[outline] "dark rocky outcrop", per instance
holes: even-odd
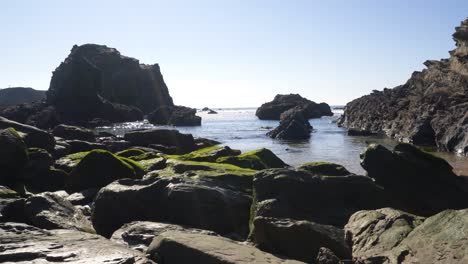
[[[191,108],[182,106],[161,106],[152,112],[148,114],[147,118],[150,123],[157,125],[162,125],[185,126],[201,126],[201,117],[196,115],[196,109]]]
[[[10,128],[9,127],[13,128],[20,133],[20,135],[28,147],[36,147],[45,149],[49,151],[54,151],[55,141],[54,136],[45,131],[32,126],[16,122],[0,116],[0,129]]]
[[[97,102],[99,96],[111,102],[123,105],[133,106],[141,109],[144,113],[148,113],[158,107],[164,105],[173,106],[172,98],[170,96],[166,85],[164,81],[158,64],[150,65],[140,64],[138,60],[121,55],[117,50],[103,45],[89,44],[79,46],[75,45],[72,49],[70,54],[65,60],[54,72],[49,90],[47,93],[48,100],[53,103],[65,104],[76,96],[75,100],[82,103],[87,102],[90,104],[85,107],[90,107]]]
[[[353,174],[346,169],[346,168],[341,165],[327,162],[311,162],[300,165],[297,169],[300,170],[304,170],[315,175],[340,176],[351,175]]]
[[[12,87],[8,88],[0,89],[0,109],[10,106],[25,103],[29,103],[42,100],[46,98],[45,91],[37,90],[27,87]]]
[[[271,131],[267,133],[268,136],[275,139],[292,140],[298,140],[309,139],[312,128],[308,120],[304,115],[303,111],[300,108],[296,107],[288,110],[282,113],[280,119],[280,123],[278,127]]]
[[[258,108],[256,112],[256,116],[260,119],[269,120],[279,120],[282,113],[292,108],[297,107],[301,111],[303,115],[306,119],[315,118],[319,118],[323,116],[332,116],[333,114],[328,104],[324,103],[318,104],[314,102],[302,97],[298,94],[291,94],[283,95],[277,94],[273,101],[264,104]]]
[[[260,149],[251,151],[240,154],[235,156],[229,155],[216,159],[217,162],[224,163],[232,164],[238,166],[242,168],[246,168],[256,170],[268,169],[273,168],[281,168],[289,166],[285,163],[270,150],[265,148]]]
[[[0,250],[0,262],[5,263],[96,263],[119,264],[123,263],[150,264],[155,263],[148,259],[140,252],[110,241],[100,236],[74,230],[44,230],[25,224],[8,222],[6,223],[0,223],[0,233],[2,250]]]
[[[14,186],[18,180],[19,176],[22,172],[26,166],[28,162],[28,155],[27,148],[23,141],[16,131],[16,130],[12,128],[5,129],[1,130],[0,131],[0,185]]]
[[[391,151],[380,145],[371,145],[361,156],[361,165],[367,171],[367,175],[372,178],[390,194],[397,208],[417,215],[428,216],[432,215],[447,209],[457,209],[468,208],[467,193],[461,187],[461,178],[455,175],[452,168],[449,163],[442,159],[420,150],[412,145],[404,143],[400,143]]]
[[[185,227],[178,225],[164,223],[141,221],[136,221],[124,225],[113,233],[111,239],[114,242],[126,245],[134,249],[145,252],[155,237],[166,231],[182,231],[188,233],[203,234],[216,236],[218,235],[214,232],[206,230]]]
[[[234,263],[243,264],[251,263],[266,264],[288,264],[298,264],[303,262],[282,259],[273,255],[263,252],[252,246],[238,243],[230,239],[202,234],[190,233],[178,231],[168,231],[161,234],[153,240],[147,252],[151,258],[159,263],[173,264],[180,263],[207,264],[230,264]]]
[[[374,91],[370,94],[354,100],[346,105],[344,114],[338,124],[348,128],[369,133],[384,133],[393,138],[406,142],[410,142],[415,144],[436,146],[441,150],[468,154],[468,122],[468,48],[468,35],[468,20],[464,20],[453,35],[456,45],[456,49],[450,52],[450,58],[437,61],[428,61],[424,63],[427,68],[420,72],[414,72],[409,80],[404,84],[391,89],[385,89],[381,91]]]
[[[332,250],[336,255],[342,259],[351,259],[351,249],[346,245],[344,237],[344,231],[333,226],[316,224],[312,222],[287,219],[281,219],[265,217],[256,217],[253,223],[254,227],[253,231],[250,235],[250,239],[263,250],[278,254],[309,263],[313,263],[317,256],[321,247],[326,247]]]
[[[150,130],[140,130],[129,132],[124,135],[124,139],[131,142],[133,145],[147,147],[151,145],[161,145],[169,147],[175,147],[176,152],[185,153],[190,152],[197,149],[194,138],[191,134],[182,134],[176,130],[166,129],[152,129]]]
[[[251,200],[249,196],[239,191],[233,190],[221,185],[215,185],[202,179],[198,180],[192,180],[181,177],[164,177],[139,180],[126,179],[117,181],[103,188],[95,199],[92,220],[94,227],[99,234],[110,237],[112,233],[124,224],[134,221],[151,221],[171,223],[214,231],[223,235],[234,233],[241,237],[245,237],[248,232],[248,226],[249,212]]]
[[[460,210],[447,210],[426,219],[389,208],[372,211],[361,211],[353,215],[346,226],[346,235],[349,242],[352,246],[354,260],[358,263],[466,263],[468,259],[468,248],[466,244],[466,232],[468,228],[468,209]]]

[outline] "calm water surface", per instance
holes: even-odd
[[[276,127],[280,121],[259,120],[255,115],[255,109],[232,109],[216,110],[219,114],[208,114],[204,111],[197,114],[202,117],[202,127],[176,127],[183,133],[190,133],[197,137],[203,137],[217,140],[226,145],[244,152],[264,147],[271,150],[287,163],[294,166],[311,161],[326,161],[341,164],[346,167],[349,171],[360,174],[366,173],[360,166],[359,154],[366,149],[367,145],[371,143],[380,143],[389,148],[393,147],[397,142],[385,137],[350,137],[346,135],[346,130],[337,126],[334,122],[341,114],[343,110],[334,110],[335,115],[331,117],[325,117],[318,119],[309,119],[314,129],[310,140],[293,142],[273,140],[265,135],[272,127]],[[99,131],[105,131],[120,135],[132,130],[142,128],[155,128],[146,121],[117,124],[111,127],[98,128]],[[434,153],[448,160],[452,165],[457,174],[468,175],[468,158],[449,153],[436,152]]]

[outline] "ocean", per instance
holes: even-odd
[[[290,141],[274,140],[266,136],[267,132],[278,125],[279,121],[269,120],[259,120],[255,115],[256,108],[231,108],[229,109],[215,109],[219,114],[207,114],[207,112],[200,112],[196,114],[202,117],[202,127],[176,127],[181,133],[189,133],[196,137],[202,137],[216,140],[232,148],[241,150],[243,152],[261,148],[267,148],[271,150],[284,161],[291,166],[296,166],[307,162],[318,161],[326,161],[343,165],[350,171],[357,174],[364,174],[365,172],[360,165],[360,153],[364,151],[370,143],[379,143],[391,149],[397,142],[386,137],[379,136],[365,137],[347,136],[346,129],[338,127],[335,122],[344,111],[340,109],[333,109],[334,116],[308,120],[313,127],[313,131],[309,140],[299,141]],[[175,128],[164,126],[155,126],[145,121],[138,122],[121,123],[108,127],[101,127],[96,130],[105,131],[120,135],[135,129],[148,128]],[[444,158],[454,167],[455,174],[468,175],[468,157],[444,152],[435,152],[433,153]]]

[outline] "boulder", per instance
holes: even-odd
[[[280,123],[278,127],[271,131],[267,133],[268,136],[275,139],[292,140],[298,140],[309,139],[312,128],[309,122],[305,117],[302,112],[300,108],[295,107],[288,110],[282,113],[280,119]]]
[[[289,219],[283,219],[264,217],[256,217],[253,222],[253,229],[250,235],[250,239],[261,249],[272,253],[281,255],[308,263],[312,263],[316,258],[321,247],[325,247],[331,249],[336,255],[342,259],[351,259],[351,250],[345,242],[343,230],[333,226],[317,224],[309,221],[301,221]]]
[[[337,164],[326,162],[311,162],[300,165],[297,169],[302,170],[306,171],[315,175],[334,176],[341,176],[352,175],[352,173],[347,170],[344,166]]]
[[[227,146],[209,146],[211,147],[202,148],[186,154],[178,156],[177,159],[184,160],[199,161],[212,162],[216,162],[217,159],[223,157],[235,156],[241,154],[240,150],[234,150]]]
[[[327,248],[323,248],[323,247],[319,249],[319,252],[315,261],[316,264],[340,264],[344,263],[334,254],[334,252]]]
[[[193,151],[197,148],[193,136],[190,134],[182,134],[176,130],[166,129],[151,129],[149,130],[138,130],[129,132],[124,135],[124,139],[131,142],[133,145],[146,147],[150,145],[157,144],[170,147],[175,147],[181,153],[185,153]]]
[[[100,236],[74,230],[44,230],[25,224],[8,222],[6,223],[0,223],[0,236],[2,239],[2,249],[0,252],[0,262],[9,263],[47,263],[51,262],[56,263],[102,263],[117,264],[124,263],[147,264],[155,263],[145,257],[143,253],[128,248],[110,241]]]
[[[106,145],[102,144],[103,143],[90,142],[79,140],[66,140],[65,142],[69,145],[71,146],[70,151],[70,153],[84,152],[89,151],[96,149],[100,149],[107,150],[107,149]]]
[[[151,258],[159,263],[174,264],[178,263],[209,264],[227,264],[236,263],[240,264],[247,263],[269,264],[284,263],[303,263],[296,261],[282,259],[268,253],[263,252],[252,246],[242,244],[226,238],[200,234],[177,231],[166,231],[154,239],[147,252]]]
[[[304,170],[278,169],[270,169],[261,171],[254,175],[253,187],[254,197],[251,217],[252,221],[257,217],[288,218],[298,220],[305,220],[316,223],[341,227],[345,225],[352,214],[360,210],[369,209],[375,209],[389,206],[390,200],[384,191],[374,183],[372,179],[368,177],[355,175],[341,176],[327,176],[315,175]]]
[[[94,133],[90,130],[82,127],[72,126],[62,124],[57,126],[53,129],[53,132],[54,136],[62,138],[68,140],[77,140],[88,141],[90,142],[95,141],[95,137]]]
[[[21,199],[7,205],[2,211],[5,221],[21,222],[35,226],[44,229],[72,229],[87,232],[94,233],[94,230],[89,220],[69,202],[60,196],[54,193],[50,193],[46,192],[28,197],[27,199]]]
[[[468,249],[466,241],[466,233],[468,229],[468,209],[458,210],[447,210],[426,219],[388,208],[375,211],[368,211],[358,212],[352,216],[346,227],[346,235],[353,248],[353,256],[355,261],[361,263],[466,263],[468,259]]]
[[[182,177],[153,177],[142,180],[127,179],[114,182],[101,189],[95,200],[92,221],[97,232],[102,235],[108,237],[123,224],[135,221],[150,221],[170,223],[214,231],[222,235],[234,233],[242,237],[247,237],[249,214],[251,200],[249,196],[242,192],[233,190],[202,179],[192,180]]]
[[[66,187],[67,190],[75,191],[79,191],[91,188],[100,188],[118,179],[127,178],[141,178],[143,175],[143,170],[140,165],[128,159],[122,157],[118,157],[107,151],[103,150],[93,150],[84,156],[81,160],[71,172]]]
[[[374,259],[375,260],[383,260],[388,258],[387,254],[395,247],[399,245],[408,235],[411,232],[425,220],[424,218],[391,208],[384,208],[376,210],[366,210],[357,212],[351,216],[345,228],[347,240],[352,247],[352,254],[355,259],[366,260]]]
[[[154,112],[149,113],[147,117],[149,122],[156,125],[162,125],[185,126],[201,126],[201,117],[196,116],[196,109],[191,108],[182,106],[162,106],[152,111]]]
[[[10,127],[15,129],[16,131],[21,132],[21,136],[28,147],[36,147],[45,149],[49,151],[54,151],[55,141],[54,136],[45,131],[32,126],[27,125],[16,122],[5,118],[0,115],[0,129],[4,129]]]
[[[136,221],[124,225],[113,233],[111,239],[113,241],[120,244],[123,244],[133,249],[145,252],[155,237],[166,231],[182,231],[187,233],[204,234],[208,235],[217,236],[215,232],[200,229],[184,227],[183,226],[171,224],[154,222],[142,221]]]
[[[273,101],[263,104],[256,110],[256,115],[259,119],[268,120],[280,120],[281,114],[293,108],[298,108],[303,115],[306,119],[315,118],[319,118],[323,116],[334,116],[329,105],[325,103],[316,104],[316,103],[300,96],[299,94],[291,94],[283,95],[277,94]]]
[[[381,145],[371,145],[361,156],[361,165],[367,171],[367,175],[372,178],[392,196],[392,200],[397,204],[397,208],[417,215],[428,216],[435,214],[446,209],[460,209],[468,207],[467,193],[462,189],[461,182],[462,179],[454,174],[451,167],[448,162],[431,154],[424,152],[409,144],[401,143],[396,146],[392,152]]]
[[[15,184],[19,176],[28,163],[28,155],[26,146],[20,136],[15,129],[11,128],[0,130],[0,171],[1,169],[0,178],[0,184],[5,185],[5,184],[10,186]]]
[[[9,88],[0,89],[0,109],[5,107],[19,104],[24,103],[28,103],[45,99],[45,91],[37,90],[27,87],[11,87]]]
[[[270,150],[265,148],[260,149],[248,152],[234,156],[221,157],[216,160],[218,162],[232,164],[244,168],[259,170],[273,168],[281,168],[289,166],[285,163]]]
[[[450,58],[438,61],[432,60],[423,63],[427,68],[421,71],[417,71],[412,74],[406,83],[391,89],[386,88],[381,91],[374,90],[371,94],[363,96],[348,103],[338,125],[371,133],[380,133],[401,141],[421,145],[435,146],[441,150],[456,152],[462,154],[468,154],[468,125],[466,121],[468,117],[468,92],[466,78],[468,74],[468,65],[465,61],[468,51],[467,47],[468,39],[463,37],[468,26],[468,18],[455,30],[453,37],[457,47],[450,52]]]

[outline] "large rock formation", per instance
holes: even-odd
[[[52,103],[58,103],[62,104],[68,102],[77,96],[84,100],[97,100],[97,95],[111,102],[126,105],[134,106],[147,113],[162,105],[173,105],[172,99],[165,84],[158,64],[150,65],[140,64],[137,59],[132,58],[121,55],[117,50],[103,45],[89,44],[79,46],[75,45],[72,49],[70,54],[60,66],[54,71],[49,90],[47,93],[48,100]]]
[[[275,139],[292,140],[298,140],[309,139],[312,127],[306,117],[304,116],[303,111],[300,107],[294,107],[282,113],[280,117],[280,123],[278,127],[271,131],[267,133],[268,136]]]
[[[399,140],[422,145],[433,145],[444,151],[450,151],[467,154],[468,146],[468,96],[468,18],[458,27],[453,35],[456,45],[456,49],[450,52],[450,58],[437,61],[427,61],[423,64],[428,68],[420,72],[414,72],[409,80],[404,84],[391,89],[385,89],[381,91],[374,91],[370,94],[357,99],[347,104],[345,108],[344,114],[339,122],[343,127],[374,133],[385,133],[389,136]]]
[[[318,104],[314,102],[302,97],[298,94],[291,94],[283,95],[277,94],[273,101],[262,104],[256,111],[256,115],[259,119],[270,120],[279,120],[282,113],[290,109],[295,107],[299,107],[306,119],[315,118],[319,118],[323,116],[332,116],[333,114],[329,105],[325,103]]]
[[[0,109],[5,107],[23,103],[29,103],[40,100],[45,99],[46,95],[45,96],[45,91],[37,90],[32,88],[18,87],[12,87],[10,88],[0,89]]]

